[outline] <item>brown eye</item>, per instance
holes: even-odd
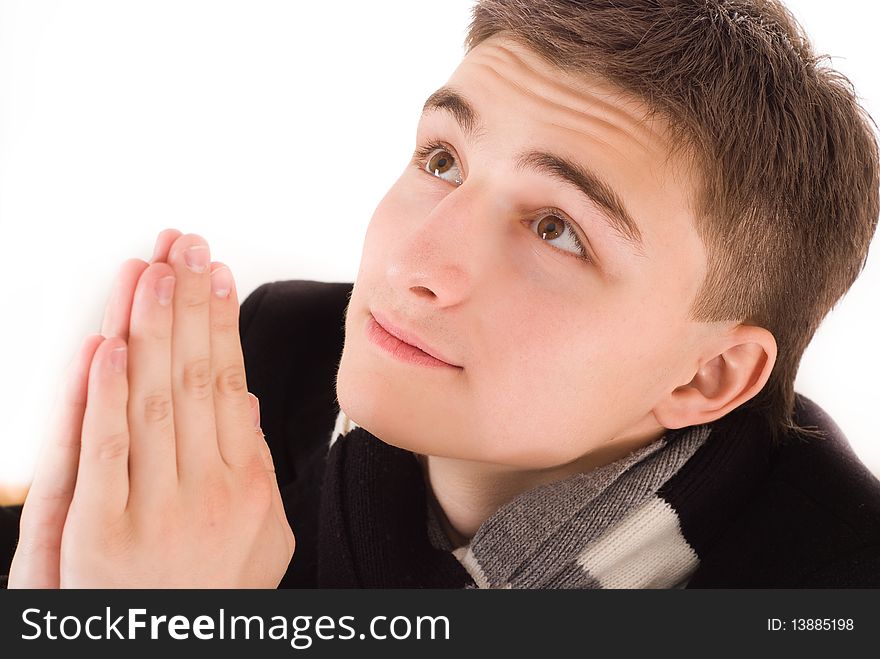
[[[444,181],[451,183],[457,186],[463,184],[463,175],[460,167],[457,163],[457,158],[451,147],[447,147],[440,142],[430,142],[417,148],[413,157],[412,164],[418,169]]]
[[[587,261],[591,261],[588,253],[578,236],[577,232],[571,223],[559,216],[551,214],[545,214],[536,219],[530,220],[530,225],[534,225],[543,241],[547,242],[556,240],[564,235],[568,229],[568,241],[573,248],[573,250],[561,248],[558,244],[550,244],[553,248],[583,259]]]
[[[559,218],[552,215],[546,215],[539,222],[537,228],[543,239],[554,239],[558,237],[563,233],[565,226]]]
[[[452,167],[454,159],[448,151],[442,150],[438,150],[430,159],[427,165],[427,170],[436,175],[444,173]]]

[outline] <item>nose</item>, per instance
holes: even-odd
[[[482,267],[480,262],[488,256],[484,247],[489,236],[481,237],[480,232],[487,232],[487,223],[476,221],[480,216],[479,204],[472,198],[468,199],[460,187],[435,205],[428,214],[408,227],[394,246],[386,262],[386,278],[402,299],[414,298],[437,307],[453,306],[466,298]]]
[[[436,254],[427,255],[427,251],[413,251],[408,259],[395,259],[388,262],[387,275],[390,285],[403,297],[415,297],[439,307],[453,306],[464,298],[468,276],[459,263],[438,263],[439,258]]]

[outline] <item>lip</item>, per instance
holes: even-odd
[[[375,323],[375,327],[367,329],[372,339],[399,357],[409,361],[415,360],[426,365],[439,365],[456,368],[463,368],[443,357],[441,353],[431,347],[413,332],[404,329],[393,323],[382,313],[370,310],[370,324]],[[382,340],[390,337],[397,340],[400,344]],[[410,350],[400,350],[401,346],[416,350],[415,354]],[[377,329],[389,336],[383,337],[376,333]]]

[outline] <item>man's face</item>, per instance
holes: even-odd
[[[645,108],[605,83],[567,76],[515,42],[497,34],[470,51],[445,85],[467,101],[475,115],[470,117],[450,94],[435,95],[419,124],[416,141],[425,156],[410,164],[377,207],[367,231],[359,271],[345,319],[345,344],[336,379],[340,406],[353,420],[386,442],[415,452],[535,469],[567,464],[607,443],[660,437],[662,430],[650,411],[675,388],[690,381],[699,366],[694,354],[706,327],[688,320],[687,311],[705,275],[705,254],[687,202],[695,186],[674,160],[667,161],[668,147],[661,124],[644,120]],[[418,335],[424,344],[460,368],[427,366],[400,360],[370,340],[371,312]],[[578,185],[592,189],[590,200]],[[626,227],[624,212],[635,226]]]

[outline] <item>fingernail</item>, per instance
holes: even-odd
[[[227,267],[223,266],[211,272],[211,285],[212,291],[218,298],[226,298],[230,293],[232,285],[232,280],[231,273]]]
[[[260,428],[260,415],[259,402],[256,396],[248,392],[250,400],[252,415],[252,419],[254,423],[255,428]]]
[[[205,271],[208,265],[210,256],[207,245],[194,245],[187,248],[184,252],[184,259],[187,266],[190,270],[196,273],[201,273]]]
[[[152,263],[156,261],[159,253],[160,245],[159,241],[161,237],[162,232],[161,231],[156,240],[153,253],[149,262]]]
[[[110,354],[110,360],[116,372],[121,373],[125,371],[127,350],[126,347],[121,347],[112,350]]]
[[[159,304],[166,307],[170,302],[172,298],[175,281],[175,277],[169,275],[156,281],[154,287],[154,291]]]

